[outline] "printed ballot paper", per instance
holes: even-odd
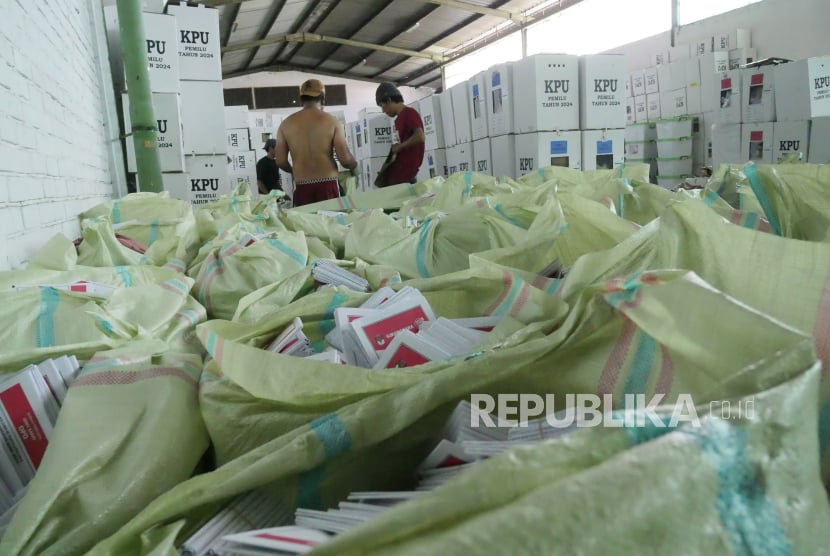
[[[324,336],[328,346],[320,353],[314,353],[311,343],[302,331],[303,323],[298,316],[265,348],[272,352],[339,364],[347,364],[376,370],[412,367],[435,361],[447,360],[470,353],[500,321],[501,317],[488,316],[451,319],[438,317],[424,296],[417,289],[407,286],[396,292],[391,287],[384,287],[375,292],[360,307],[340,307],[333,311],[335,326]]]
[[[0,513],[0,535],[8,524],[29,482],[33,479],[45,453],[67,391],[81,369],[76,357],[64,356],[57,359],[49,359],[36,365],[29,365],[20,371],[3,376],[0,380]]]
[[[352,492],[334,508],[322,510],[299,507],[294,512],[294,524],[280,527],[264,528],[262,515],[270,513],[271,525],[289,522],[285,515],[288,506],[275,509],[267,504],[256,513],[250,511],[254,504],[244,498],[236,500],[218,514],[184,544],[182,551],[183,556],[195,556],[199,554],[213,554],[220,556],[304,554],[325,543],[335,536],[353,529],[374,519],[396,505],[414,499],[459,477],[481,461],[510,449],[562,435],[573,430],[571,426],[554,433],[545,429],[544,419],[525,423],[521,428],[509,427],[472,427],[470,418],[472,407],[468,401],[462,401],[457,406],[443,428],[434,448],[416,469],[417,481],[415,489],[410,491],[368,491]],[[255,529],[243,533],[238,527],[250,522],[231,519],[244,507],[249,508],[249,514],[259,516],[253,523]],[[409,335],[417,337],[410,329],[395,336],[394,342]]]

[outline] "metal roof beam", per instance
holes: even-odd
[[[510,20],[518,24],[525,24],[530,20],[526,16],[520,13],[516,13],[505,10],[490,8],[458,0],[425,0],[431,3],[443,6],[454,8],[465,11],[476,13],[483,15],[498,17],[504,19]]]
[[[221,45],[227,45],[236,22],[237,17],[240,10],[240,5],[235,5],[222,12],[220,22],[220,37]]]
[[[292,43],[325,42],[373,50],[410,57],[429,59],[436,63],[442,63],[445,59],[441,55],[415,51],[383,45],[378,45],[366,42],[312,33],[295,33],[293,34],[282,34],[272,35],[261,40],[230,44],[222,49],[222,53],[244,50],[281,43]]]
[[[335,72],[320,70],[310,66],[287,64],[276,64],[251,68],[223,75],[223,79],[227,79],[263,72],[274,72],[295,71],[305,73],[309,73],[323,76],[337,78],[345,78],[363,81],[380,83],[382,81],[363,76],[350,74],[339,72]]]
[[[384,4],[379,6],[375,9],[374,13],[370,15],[368,19],[365,19],[356,26],[350,27],[352,30],[347,38],[352,39],[365,27],[371,24],[372,21],[377,17],[390,5],[395,1],[393,0],[386,0]],[[318,67],[324,63],[328,59],[334,56],[337,51],[341,48],[341,45],[337,45],[328,51],[325,56],[321,57],[321,61],[314,67]],[[359,63],[350,67],[349,69],[353,69]]]
[[[277,20],[286,3],[286,0],[275,0],[257,33],[257,37],[261,39],[265,38],[272,27]],[[242,67],[249,68],[258,53],[258,48],[254,48]]]

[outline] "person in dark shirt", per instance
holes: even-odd
[[[276,189],[282,190],[280,179],[279,170],[276,161],[276,139],[268,139],[263,148],[266,152],[266,156],[262,157],[257,163],[256,167],[257,173],[257,182],[259,193],[267,195],[271,191]]]
[[[404,104],[402,95],[395,85],[391,83],[381,83],[376,90],[376,103],[386,115],[395,119],[394,124],[398,141],[392,145],[391,150],[395,157],[393,162],[386,175],[386,183],[390,185],[402,183],[415,183],[418,171],[423,161],[425,149],[425,138],[422,119],[416,110]]]

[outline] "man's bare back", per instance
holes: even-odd
[[[278,130],[276,160],[279,167],[286,171],[292,172],[296,182],[338,177],[337,165],[332,154],[334,150],[343,166],[349,169],[355,168],[357,163],[347,146],[344,133],[336,118],[322,110],[318,103],[308,103],[303,109],[285,119]],[[289,152],[292,160],[290,165],[288,161]]]

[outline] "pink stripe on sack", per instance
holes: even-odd
[[[224,351],[224,346],[225,342],[223,338],[217,335],[216,334],[215,339],[213,358],[217,361],[217,364],[221,365],[223,361]]]
[[[730,221],[732,224],[739,225],[741,224],[743,217],[743,212],[738,210],[734,210],[732,213]]]
[[[530,291],[527,283],[524,283],[521,287],[520,291],[510,311],[510,316],[515,318],[518,314],[526,302],[529,296]]]
[[[551,279],[544,276],[537,276],[534,280],[532,284],[536,289],[546,290],[548,284]]]
[[[513,284],[513,277],[509,272],[502,270],[503,282],[505,286],[503,290],[499,296],[494,303],[487,308],[484,313],[486,315],[491,315],[503,302],[506,298]]]
[[[823,363],[822,376],[826,376],[828,371],[827,366],[830,353],[830,276],[826,282],[820,299],[814,334],[818,356]]]
[[[174,293],[179,297],[183,298],[188,295],[178,288],[166,282],[159,285],[164,289]]]
[[[613,394],[621,370],[624,365],[633,340],[634,335],[637,330],[636,324],[626,317],[623,317],[623,325],[621,333],[616,345],[615,345],[603,370],[600,377],[597,390],[599,395],[609,394]]]
[[[176,368],[152,368],[141,371],[105,371],[83,375],[73,382],[72,387],[85,386],[101,386],[124,385],[131,384],[145,380],[162,377],[171,377],[180,379],[187,383],[196,386],[197,380],[184,370]]]
[[[655,387],[655,394],[663,394],[667,395],[670,392],[673,385],[674,373],[674,365],[668,350],[663,346],[661,346],[661,369],[659,378]]]

